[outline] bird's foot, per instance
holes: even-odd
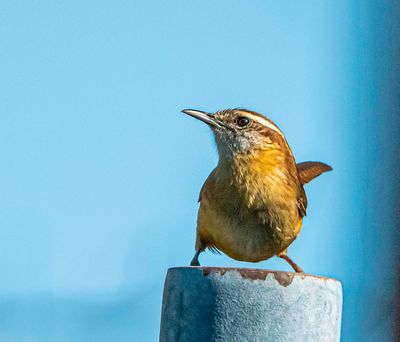
[[[190,263],[190,266],[200,266],[200,264],[197,258],[193,258]]]
[[[286,253],[281,253],[283,254],[279,254],[278,256],[288,262],[291,267],[293,268],[296,273],[304,273],[304,272],[301,267],[296,264]]]
[[[193,258],[190,263],[190,266],[200,266],[199,260],[198,259],[200,254],[204,249],[205,248],[201,248],[197,250],[196,251],[196,252]]]

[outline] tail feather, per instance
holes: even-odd
[[[333,170],[332,169],[332,167],[328,165],[321,162],[307,162],[298,163],[297,168],[300,181],[302,185],[306,184],[321,174],[325,172]]]

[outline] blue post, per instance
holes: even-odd
[[[205,342],[209,341],[222,342],[247,341],[295,341],[320,342],[340,341],[340,331],[342,304],[342,292],[341,283],[334,279],[294,273],[264,270],[205,267],[182,267],[169,269],[165,283],[163,301],[160,337],[160,342]]]

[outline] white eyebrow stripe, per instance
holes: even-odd
[[[279,128],[275,125],[269,121],[261,117],[248,113],[245,114],[245,115],[254,121],[255,121],[266,127],[267,127],[273,130],[282,136],[283,136],[283,134]]]

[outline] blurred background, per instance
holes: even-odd
[[[397,327],[399,250],[400,129],[399,104],[400,5],[394,1],[236,1],[14,1],[3,0],[0,4],[0,341],[158,341],[163,283],[167,267],[187,265],[193,256],[198,193],[205,179],[218,160],[208,127],[180,113],[183,107],[211,111],[232,107],[244,107],[266,114],[281,127],[298,161],[319,160],[334,166],[334,171],[305,186],[310,204],[301,235],[290,249],[290,254],[308,273],[340,278],[344,289],[342,341],[394,341]],[[239,263],[223,255],[205,254],[201,258],[202,265],[248,267],[289,270],[286,262],[275,259],[256,264]]]

